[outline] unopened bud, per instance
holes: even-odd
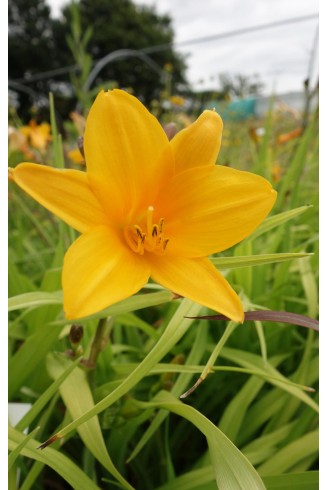
[[[174,137],[177,132],[177,127],[175,123],[174,122],[170,122],[164,126],[164,130],[169,140],[169,141]]]
[[[72,346],[75,346],[79,344],[83,337],[83,326],[81,325],[77,325],[73,324],[71,327],[69,334],[69,340]]]

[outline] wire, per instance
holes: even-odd
[[[173,44],[177,48],[194,44],[209,42],[216,40],[232,37],[258,31],[275,28],[280,26],[293,24],[312,20],[318,18],[318,14],[311,14],[294,18],[284,19],[280,21],[273,22],[250,27],[234,30],[199,38],[194,38],[176,43],[176,42],[167,43],[138,50],[137,51],[147,54],[163,51],[173,46]],[[76,64],[65,67],[47,71],[35,75],[31,75],[28,79],[24,78],[14,79],[11,81],[27,84],[36,81],[67,73],[78,70],[80,67]]]
[[[287,19],[270,23],[263,24],[256,26],[229,31],[219,34],[212,35],[199,38],[196,38],[176,43],[173,43],[178,47],[206,42],[246,34],[252,32],[269,29],[277,27],[306,21],[316,19],[318,18],[318,14],[312,14],[303,16],[300,17]],[[143,49],[143,52],[149,53],[151,52],[155,52],[167,49],[172,43],[167,43],[167,44],[160,45]]]

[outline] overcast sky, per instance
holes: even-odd
[[[277,93],[302,90],[303,82],[308,75],[311,51],[313,51],[318,23],[316,19],[222,39],[179,47],[179,43],[201,37],[219,34],[235,30],[318,13],[318,0],[153,0],[133,0],[138,4],[142,4],[155,7],[158,13],[167,13],[172,17],[177,51],[188,55],[187,62],[188,66],[187,77],[194,89],[218,88],[218,73],[225,73],[251,75],[256,73],[265,84],[265,93],[271,93],[273,89]],[[53,15],[59,15],[61,6],[69,2],[67,0],[46,0],[52,8]],[[318,75],[318,56],[316,56],[311,82],[314,86]]]

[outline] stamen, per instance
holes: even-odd
[[[154,237],[158,235],[158,225],[154,224],[153,226],[152,233],[152,237]]]
[[[163,246],[164,252],[166,248],[169,241],[169,239],[165,239],[163,243]]]
[[[141,227],[137,226],[139,225],[134,225],[134,228],[138,236],[138,237],[142,238],[143,235],[145,235],[142,231]]]
[[[147,252],[163,255],[170,240],[164,236],[164,218],[160,218],[157,224],[153,224],[153,219],[154,207],[150,205],[147,209],[146,218],[146,232],[144,232],[142,227],[138,225],[127,226],[124,230],[124,235],[127,243],[133,251],[142,255]]]

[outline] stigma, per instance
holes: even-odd
[[[164,218],[159,219],[158,223],[154,223],[153,218],[154,210],[154,206],[148,206],[146,213],[146,218],[143,222],[144,226],[137,224],[127,226],[124,230],[124,236],[130,248],[135,252],[143,255],[145,251],[161,255],[165,253],[170,238],[166,238],[164,232]]]

